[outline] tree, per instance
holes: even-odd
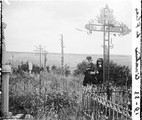
[[[53,65],[51,68],[52,72],[53,71],[57,70],[57,66]]]
[[[22,71],[28,72],[28,62],[24,63],[23,63],[20,68]]]
[[[70,67],[66,64],[64,67],[64,73],[67,78],[68,74],[69,76],[71,72],[70,70]]]
[[[52,68],[51,68],[54,73],[62,75],[60,74],[62,74],[61,70],[62,72],[62,68],[60,67],[58,67],[54,65],[53,64]],[[68,74],[69,76],[71,72],[68,65],[66,64],[64,67],[64,74],[67,78]]]
[[[38,73],[39,74],[41,69],[40,68],[38,65],[33,64],[33,67],[32,72],[34,73]]]
[[[89,64],[85,61],[81,61],[83,62],[77,64],[77,68],[75,69],[73,73],[75,77],[76,76],[82,74],[84,74],[86,70],[86,68],[88,65]]]
[[[14,72],[16,73],[16,72],[20,74],[23,74],[23,72],[28,72],[29,70],[28,60],[26,63],[20,62],[23,64],[19,65],[18,66],[18,70]],[[41,69],[38,65],[34,64],[33,65],[32,73],[38,73],[39,74],[41,70],[42,72],[44,69],[42,66]]]
[[[132,82],[132,77],[131,72],[129,67],[127,66],[118,65],[112,61],[110,61],[110,78],[109,82],[110,82],[118,86],[124,85],[131,86]],[[82,74],[84,74],[85,70],[86,72],[87,63],[86,61],[82,61],[82,62],[77,64],[77,67],[74,71],[74,75],[76,76]],[[103,79],[103,76],[102,77]]]
[[[128,84],[127,85],[127,86],[131,86],[132,82],[132,77],[131,72],[129,67],[127,66],[118,65],[112,61],[110,61],[110,82],[114,83],[114,84],[119,86],[124,85]]]

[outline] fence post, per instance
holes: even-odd
[[[118,111],[116,111],[116,116],[117,120],[118,120]]]
[[[112,111],[113,109],[113,116],[112,120],[114,120],[115,116],[115,112],[113,108]]]
[[[111,118],[111,108],[109,106],[109,113],[108,117]]]
[[[85,97],[84,93],[85,94],[84,92],[82,95],[82,110],[84,110],[85,106],[84,108],[85,104],[84,100],[85,98],[83,97]]]
[[[123,120],[123,114],[121,114],[121,120]]]

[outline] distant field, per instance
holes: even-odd
[[[13,57],[13,64],[14,66],[18,66],[19,65],[21,61],[25,62],[29,60],[30,61],[35,64],[39,64],[39,55],[34,54],[36,53],[28,52],[7,52],[7,60],[8,62],[12,62],[12,55]],[[84,59],[85,61],[86,56],[88,56],[89,54],[65,54],[64,57],[64,64],[65,64],[69,65],[71,70],[74,70],[76,68],[77,64],[83,61]],[[122,65],[129,66],[131,68],[132,59],[130,55],[110,55],[110,60],[112,60],[116,63]],[[48,53],[47,56],[47,65],[50,66],[54,65],[59,66],[61,65],[61,54],[57,53]],[[97,58],[103,57],[103,55],[92,55],[90,54],[91,57],[92,56],[94,64],[96,62]],[[43,62],[43,55],[42,57],[42,64]]]

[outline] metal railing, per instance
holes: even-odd
[[[90,118],[90,120],[132,120],[131,115],[131,110],[118,103],[117,103],[114,101],[107,100],[106,94],[102,92],[102,94],[99,94],[101,93],[97,91],[99,91],[99,87],[95,86],[95,87],[86,88],[82,96],[82,105],[83,103],[82,107],[84,115]]]

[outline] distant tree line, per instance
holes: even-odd
[[[23,74],[23,72],[29,72],[29,68],[28,61],[24,63],[22,61],[21,65],[18,65],[18,69],[13,69],[13,73],[18,73]],[[41,70],[42,72],[44,69],[42,66],[41,69],[38,65],[34,64],[33,63],[33,67],[31,71],[31,72],[36,74],[37,72],[39,74]]]
[[[48,72],[52,72],[57,74],[61,74],[62,68],[60,67],[56,67],[58,66],[54,65],[50,67],[51,66],[46,66],[46,68],[44,69],[44,67],[39,67],[38,65],[34,64],[33,65],[33,69],[32,67],[31,73],[39,74],[39,73],[44,71],[45,70],[47,71]],[[22,64],[17,66],[19,67],[16,69],[17,68],[13,68],[13,73],[17,73],[22,74],[25,72],[29,72],[29,68],[28,61],[24,63],[22,61]],[[64,71],[64,75],[67,76],[71,74],[71,73],[70,69],[68,65],[65,65],[63,71]]]
[[[117,65],[119,64],[112,62],[114,61],[110,61],[110,78],[109,82],[110,82],[116,85],[126,85],[131,86],[132,82],[132,74],[130,68],[127,66],[121,65]],[[76,76],[80,75],[84,75],[84,74],[86,70],[87,64],[89,64],[85,60],[77,64],[76,68],[73,72],[73,75]],[[18,66],[18,69],[14,70],[13,71],[13,72],[23,74],[23,72],[28,72],[29,70],[28,62],[25,62]],[[57,74],[62,74],[62,68],[55,65],[50,66],[52,67],[46,66],[46,68],[47,72],[51,72]],[[44,67],[39,68],[41,67],[37,66],[39,65],[33,64],[33,68],[31,72],[37,74],[35,73],[39,74],[41,72],[39,71],[44,71]],[[71,74],[70,67],[67,65],[65,65],[64,68],[64,75],[67,76]],[[93,63],[95,68],[96,64]]]

